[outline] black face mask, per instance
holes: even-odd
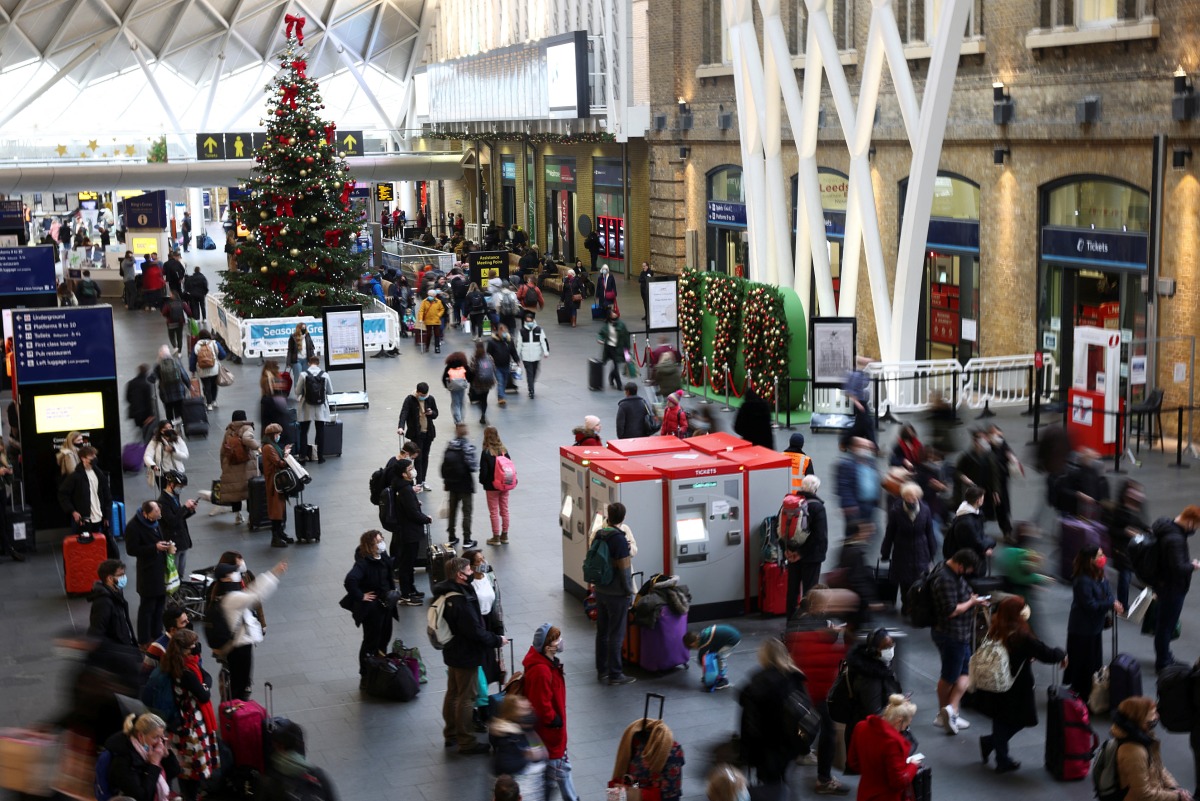
[[[202,645],[198,642],[193,645],[190,651],[191,655],[200,656],[202,652]]]

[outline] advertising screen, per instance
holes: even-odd
[[[158,238],[153,236],[147,237],[135,236],[131,238],[131,248],[134,254],[144,256],[159,251]]]
[[[578,100],[576,61],[576,45],[571,41],[546,47],[547,86],[550,111],[576,111]]]
[[[71,431],[83,431],[103,428],[104,424],[102,393],[97,391],[71,394],[41,395],[34,397],[34,406],[36,433],[43,434]]]

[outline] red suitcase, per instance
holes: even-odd
[[[772,615],[781,615],[786,613],[787,579],[787,572],[785,567],[773,562],[762,564],[760,572],[759,603],[760,613]]]
[[[219,707],[219,723],[221,738],[230,748],[234,756],[235,766],[253,768],[261,772],[265,769],[265,754],[264,731],[268,717],[266,709],[255,701],[238,701],[222,702]]]
[[[1055,666],[1054,678],[1048,690],[1045,760],[1045,767],[1059,781],[1081,780],[1087,776],[1100,740],[1091,728],[1088,707],[1070,688],[1058,684],[1058,670]]]
[[[80,542],[76,535],[67,536],[63,541],[64,574],[65,590],[67,594],[85,594],[90,592],[98,578],[98,568],[107,557],[106,537],[101,534],[93,534],[89,542]]]

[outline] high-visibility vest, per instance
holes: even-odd
[[[793,492],[799,491],[801,483],[812,461],[810,457],[805,454],[792,452],[788,454],[792,462],[791,471],[791,488]]]

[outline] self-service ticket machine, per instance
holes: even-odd
[[[659,471],[664,479],[663,495],[658,504],[661,515],[664,573],[676,574],[689,588],[693,598],[688,619],[699,621],[740,614],[745,611],[747,595],[746,574],[746,538],[743,467],[733,462],[689,450],[631,459]],[[640,569],[652,570],[649,553],[649,536],[636,559]]]
[[[589,542],[588,535],[602,527],[609,504],[619,502],[626,506],[625,522],[633,532],[639,546],[639,554],[634,559],[635,570],[643,571],[648,575],[663,571],[658,543],[663,540],[663,477],[659,470],[634,460],[626,460],[609,452],[614,458],[592,460],[588,468],[588,521],[585,535],[581,538],[563,541],[563,557],[564,589],[582,599],[586,596],[587,586],[582,577],[582,566]]]
[[[716,455],[743,448],[751,447],[753,443],[724,431],[688,438],[685,442],[693,449],[709,455]]]
[[[743,466],[743,495],[748,513],[744,517],[744,535],[746,558],[746,613],[752,611],[758,594],[762,538],[760,529],[763,519],[776,513],[790,489],[791,460],[789,456],[760,446],[751,446],[723,452],[717,457]]]
[[[588,545],[587,537],[591,521],[589,513],[589,468],[594,459],[601,457],[618,462],[625,458],[614,452],[598,446],[560,447],[560,526],[562,533],[564,588],[571,591],[572,585],[586,588],[582,581],[582,564]]]
[[[686,441],[670,436],[650,436],[644,437],[609,440],[607,444],[608,448],[616,453],[626,457],[644,456],[656,454],[685,451],[689,450],[689,446]]]

